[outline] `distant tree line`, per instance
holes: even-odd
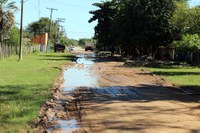
[[[189,7],[186,2],[176,2],[176,9],[171,20],[173,25],[176,30],[176,37],[172,43],[172,47],[173,45],[176,49],[178,55],[182,56],[182,60],[187,60],[191,62],[191,60],[192,62],[194,57],[197,58],[198,62],[200,62],[199,55],[200,57],[200,7],[198,6],[190,8]]]
[[[60,43],[66,45],[66,46],[73,45],[77,45],[78,43],[78,41],[77,40],[68,38],[64,31],[65,30],[61,28],[57,21],[51,21],[51,26],[50,39],[49,37],[50,41],[48,41],[52,44],[56,43]],[[45,18],[43,17],[41,18],[37,21],[30,23],[27,27],[25,31],[25,32],[29,38],[33,38],[33,37],[41,34],[45,32],[45,33],[49,33],[49,26],[50,20],[49,18]]]
[[[199,39],[200,25],[200,8],[198,7],[189,8],[186,0],[113,0],[97,3],[92,4],[99,9],[89,12],[93,15],[89,22],[97,21],[98,22],[95,28],[95,37],[94,37],[97,41],[96,47],[100,49],[109,49],[114,46],[119,51],[121,51],[123,55],[128,56],[132,56],[151,55],[154,57],[157,51],[156,50],[161,47],[172,47],[172,46],[176,49],[180,49],[183,43],[182,42],[189,38],[194,40],[192,44],[193,49],[197,49],[200,44],[198,43]],[[188,47],[184,47],[185,50],[192,49]]]
[[[81,38],[80,40],[79,38],[78,44],[79,46],[84,47],[88,44],[86,43],[90,43],[95,44],[96,42],[96,40],[91,38]]]

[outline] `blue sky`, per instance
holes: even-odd
[[[58,9],[58,11],[54,11],[53,14],[53,20],[55,20],[58,18],[64,18],[66,19],[65,23],[61,23],[61,25],[65,27],[66,33],[69,38],[77,39],[82,38],[89,38],[93,36],[94,34],[94,27],[96,24],[96,22],[90,23],[89,25],[88,21],[91,17],[93,15],[89,14],[89,11],[94,10],[95,10],[95,7],[91,4],[96,2],[100,2],[102,0],[51,0],[24,0],[26,1],[24,5],[24,27],[25,27],[30,23],[34,21],[36,21],[41,17],[49,17],[50,15],[50,10],[45,9],[48,8],[54,8]],[[191,6],[196,5],[200,5],[200,0],[190,0],[190,2],[189,2]],[[19,10],[16,14],[16,22],[20,24],[20,12]],[[20,1],[22,0],[9,0],[9,2],[14,1],[16,2],[18,6],[20,10]]]
[[[98,2],[101,0],[81,0],[81,2],[78,0],[71,0],[73,1],[65,0],[27,0],[24,4],[24,27],[25,27],[30,23],[34,21],[36,21],[41,17],[50,17],[50,10],[45,9],[48,8],[54,8],[58,9],[58,11],[54,11],[53,14],[53,20],[55,20],[58,18],[64,18],[66,19],[65,23],[60,23],[61,25],[65,27],[66,33],[69,38],[77,39],[82,38],[89,38],[93,36],[94,34],[94,27],[97,23],[90,23],[89,25],[88,21],[91,17],[93,15],[89,14],[89,11],[94,10],[96,9],[93,5],[92,7],[92,3]],[[16,14],[16,22],[20,24],[20,12],[19,10]],[[11,1],[15,1],[18,7],[20,8],[20,2],[18,2],[22,0],[8,0]]]

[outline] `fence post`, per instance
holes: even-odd
[[[0,43],[0,59],[2,59],[2,45]]]

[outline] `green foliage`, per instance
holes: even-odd
[[[196,7],[190,8],[188,4],[185,2],[176,2],[176,6],[177,8],[172,17],[171,21],[174,26],[175,31],[176,29],[176,34],[174,34],[174,39],[176,39],[177,40],[173,42],[173,44],[179,53],[182,53],[180,54],[191,52],[189,56],[190,56],[190,61],[192,61],[193,57],[192,53],[196,50],[199,49],[200,49],[200,7]]]
[[[78,44],[78,40],[73,39],[69,39],[69,37],[66,41],[65,45],[70,46],[70,45],[77,46]]]
[[[40,18],[40,20],[35,22],[30,23],[26,29],[26,34],[29,38],[33,38],[34,36],[39,35],[44,32],[48,33],[49,32],[49,28],[50,20],[49,18]],[[57,42],[61,43],[65,45],[71,45],[69,44],[76,45],[77,45],[77,41],[76,40],[72,40],[68,39],[66,35],[62,32],[59,32],[58,34],[58,30],[60,26],[57,22],[51,21],[51,27],[50,38],[50,42],[53,43]]]
[[[83,39],[79,39],[78,44],[80,46],[84,47],[85,46],[87,42],[91,42],[94,43],[96,41],[94,39],[88,38],[81,38]]]
[[[0,0],[0,4],[4,4],[9,0]]]
[[[66,35],[61,35],[60,38],[60,43],[65,45],[69,45],[66,43],[68,43],[68,39]]]
[[[18,8],[15,4],[15,2],[13,2],[7,3],[7,0],[2,0],[1,2],[0,0],[1,5],[0,6],[0,19],[1,25],[3,29],[3,32],[6,33],[13,27],[15,22],[14,19],[15,19],[14,14],[18,9]]]
[[[173,44],[178,50],[183,51],[192,51],[196,50],[200,48],[200,38],[198,34],[192,34],[194,35],[187,34],[185,35],[183,35],[181,40],[177,41],[174,41]]]
[[[1,0],[0,3],[1,4],[0,7],[0,37],[1,35],[0,40],[2,44],[4,39],[4,38],[8,38],[8,35],[10,31],[13,27],[15,23],[15,19],[14,14],[18,9],[14,2],[6,3],[9,1],[5,0]]]
[[[18,33],[20,32],[18,28],[16,27],[14,27],[9,34],[10,38],[8,40],[8,44],[11,45],[18,45],[19,43],[20,34]]]
[[[180,31],[184,29],[184,26],[185,28],[187,24],[187,20],[186,16],[188,16],[188,8],[186,3],[184,2],[176,2],[176,9],[171,20],[172,20],[172,23],[178,31]]]
[[[49,33],[49,29],[50,19],[48,18],[39,18],[41,19],[35,22],[30,23],[26,29],[26,32],[29,34],[27,34],[29,38],[33,38],[34,36],[41,35],[39,34],[46,32],[44,33]],[[49,40],[50,38],[50,43],[54,43],[55,42],[54,38],[57,37],[57,30],[59,27],[60,26],[55,23],[57,22],[51,21],[51,31],[49,37],[50,35]]]
[[[93,5],[99,8],[99,10],[89,12],[94,16],[88,21],[90,22],[98,20],[98,24],[95,28],[95,38],[97,39],[97,43],[102,46],[110,46],[114,45],[124,48],[125,52],[129,51],[135,47],[147,47],[164,45],[170,43],[172,40],[172,26],[170,22],[173,13],[175,9],[174,4],[172,0],[162,0],[164,1],[156,0],[111,0],[113,1],[108,1],[100,3],[96,3]]]
[[[190,8],[189,11],[187,18],[188,22],[187,27],[188,25],[189,30],[188,28],[188,33],[192,34],[196,34],[200,35],[200,7],[193,7],[195,8]]]
[[[49,27],[50,19],[48,18],[40,18],[40,20],[35,22],[30,23],[26,29],[27,33],[28,31],[29,33],[35,35],[33,36],[38,35],[39,35],[43,32],[44,32],[48,33],[49,29]],[[54,21],[50,22],[53,23],[53,22]],[[53,29],[52,32],[53,34]]]
[[[93,38],[97,39],[97,47],[101,48],[104,47],[110,47],[108,46],[112,45],[112,41],[110,31],[111,33],[111,27],[112,19],[115,13],[115,9],[114,8],[115,4],[112,0],[111,2],[107,1],[106,2],[98,3],[94,3],[93,5],[99,8],[98,10],[94,11],[90,11],[91,14],[93,14],[93,16],[89,21],[90,23],[97,20],[98,22],[97,26],[95,28],[95,37]]]
[[[196,7],[190,8],[188,6],[185,2],[178,2],[176,3],[177,7],[177,8],[172,18],[172,22],[174,26],[176,29],[177,30],[178,30],[181,35],[186,34],[199,34],[200,36],[200,7]]]

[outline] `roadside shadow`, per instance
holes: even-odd
[[[142,84],[138,86],[106,86],[98,88],[91,88],[86,91],[84,90],[86,89],[81,90],[80,88],[79,92],[80,91],[82,95],[92,95],[96,97],[97,99],[102,97],[106,101],[113,100],[128,101],[132,102],[133,101],[140,101],[145,102],[160,101],[165,100],[172,101],[176,101],[188,103],[194,103],[200,101],[200,98],[196,97],[190,96],[182,91],[183,90],[171,87],[166,87],[155,85],[150,85]],[[200,86],[194,86],[198,88]],[[88,97],[89,100],[92,97]]]
[[[200,77],[200,72],[176,72],[170,71],[172,72],[168,71],[170,72],[164,72],[158,71],[160,72],[151,72],[154,74],[164,76],[178,76],[191,75],[199,75]]]
[[[41,55],[39,56],[43,57],[38,60],[42,60],[55,61],[68,60],[72,60],[76,57],[72,55]]]
[[[156,74],[154,75],[165,76],[163,77],[168,76],[200,76],[200,72],[176,72],[172,71],[164,72],[159,71],[159,72],[142,73],[137,73],[140,75],[152,75]],[[178,85],[178,88],[184,92],[188,94],[199,95],[200,95],[200,85]]]
[[[200,85],[188,85],[186,86],[180,86],[180,89],[187,93],[188,94],[192,95],[196,95],[200,96]]]
[[[199,121],[195,119],[193,112],[197,111],[200,113],[199,109],[200,107],[200,99],[196,97],[190,96],[186,94],[180,90],[175,88],[158,86],[154,85],[142,85],[138,86],[106,86],[98,88],[80,89],[79,91],[81,95],[82,99],[80,101],[82,107],[86,114],[86,116],[89,115],[89,120],[88,119],[85,125],[89,123],[90,127],[94,132],[98,130],[98,125],[104,125],[104,129],[100,128],[102,132],[106,131],[121,132],[142,132],[154,129],[154,131],[159,131],[163,129],[169,129],[173,131],[186,131],[190,133],[195,133],[200,127],[196,128],[190,128],[194,121],[194,123]],[[182,124],[177,124],[176,121],[181,121],[186,118],[183,117],[188,116],[187,125],[191,126],[186,126]],[[89,112],[89,114],[86,113]]]
[[[112,56],[114,57],[110,56],[96,56],[95,62],[98,62],[96,63],[101,62],[114,62],[112,61],[118,62],[122,62],[125,60],[120,56]]]

